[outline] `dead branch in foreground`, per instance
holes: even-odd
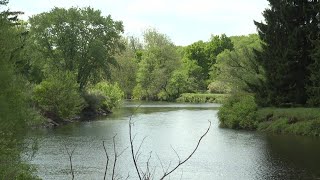
[[[151,173],[150,168],[149,169],[150,163],[149,163],[151,156],[151,152],[150,155],[147,162],[147,168],[145,172],[139,170],[138,161],[138,157],[141,146],[144,140],[143,140],[136,153],[134,152],[134,148],[133,144],[134,138],[132,138],[132,124],[133,126],[132,117],[134,115],[131,115],[129,119],[129,136],[130,140],[131,154],[134,164],[137,174],[140,180],[149,180],[155,178],[153,177],[154,173]],[[209,122],[209,126],[207,130],[205,132],[200,138],[196,146],[193,150],[190,154],[188,154],[190,155],[183,160],[182,161],[179,155],[174,149],[172,146],[171,146],[173,150],[177,156],[179,160],[178,164],[174,167],[171,169],[170,170],[171,162],[170,162],[168,167],[165,171],[164,168],[164,167],[158,155],[158,158],[159,160],[163,170],[163,174],[160,180],[162,180],[178,169],[178,168],[190,159],[194,154],[197,150],[203,138],[206,136],[210,129],[211,125],[211,121],[207,121]]]
[[[117,150],[116,149],[116,142],[115,140],[116,136],[117,135],[113,136],[113,144],[114,158],[112,172],[112,178],[111,178],[112,180],[116,179],[115,168],[116,170],[116,164],[119,157],[123,154],[126,149],[128,149],[128,147],[127,147],[124,149],[118,154]],[[107,150],[105,146],[105,141],[103,141],[103,146],[107,160],[105,168],[104,176],[104,180],[106,179],[107,172],[108,168],[109,160],[109,156]],[[127,177],[126,179],[130,178],[129,177],[129,173]],[[120,179],[122,179],[121,177]]]
[[[74,152],[76,148],[75,147],[70,151],[68,150],[70,149],[68,149],[66,144],[64,144],[64,147],[66,151],[69,158],[70,168],[70,172],[72,176],[72,180],[74,180],[74,173],[72,161],[72,157]]]

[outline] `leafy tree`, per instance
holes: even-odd
[[[124,92],[126,98],[131,98],[132,96],[133,90],[136,84],[136,76],[138,68],[138,64],[141,60],[142,54],[142,46],[140,42],[136,39],[132,37],[125,39],[125,42],[126,48],[120,55],[116,56],[118,67],[113,67],[112,70],[111,77],[111,81],[114,82],[118,83],[120,87]]]
[[[238,91],[255,92],[259,91],[264,84],[264,72],[262,68],[257,61],[254,55],[253,49],[243,48],[232,51],[227,50],[217,56],[217,63],[215,66],[215,72],[219,72],[215,80],[215,81],[219,81],[231,85],[231,89],[234,91]]]
[[[27,128],[35,123],[35,120],[41,120],[37,114],[31,107],[29,103],[30,92],[30,88],[25,80],[18,72],[15,68],[15,65],[17,54],[21,47],[20,38],[23,35],[18,31],[19,25],[17,17],[21,12],[11,12],[6,10],[0,13],[0,82],[1,86],[0,91],[0,164],[0,179],[37,179],[32,174],[31,167],[23,163],[20,156],[23,149],[24,142],[23,139]],[[8,1],[0,0],[0,8],[7,5]]]
[[[171,78],[169,83],[169,87],[171,94],[177,96],[185,92],[187,92],[189,87],[190,87],[188,79],[188,75],[187,75],[186,71],[178,69],[179,70],[174,71]]]
[[[190,74],[190,76],[194,78],[198,84],[198,90],[202,90],[206,89],[207,85],[206,81],[208,80],[210,76],[209,73],[212,66],[216,63],[216,59],[217,55],[224,51],[226,49],[233,50],[233,45],[230,38],[229,38],[224,34],[220,35],[222,36],[212,36],[210,40],[211,41],[206,42],[200,41],[194,43],[190,45],[185,48],[185,63],[190,64],[186,66],[188,66],[192,68]],[[197,72],[192,72],[192,71],[196,71]],[[190,61],[192,62],[187,62]]]
[[[90,82],[95,83],[106,77],[110,77],[110,65],[116,65],[115,55],[124,47],[121,40],[121,33],[123,33],[123,27],[122,22],[113,20],[110,15],[106,17],[101,16],[101,12],[88,7],[80,9],[76,8],[65,9],[61,8],[55,8],[50,11],[33,16],[30,20],[30,34],[29,43],[31,51],[35,51],[38,62],[43,65],[44,72],[47,68],[55,67],[64,71],[71,71],[77,74],[77,81],[82,89]]]
[[[145,48],[142,57],[138,70],[137,75],[137,85],[135,88],[135,98],[152,99],[158,99],[157,95],[162,91],[167,92],[167,86],[169,82],[171,76],[174,70],[178,68],[180,63],[180,59],[175,47],[168,37],[163,34],[159,33],[153,29],[148,29],[144,34]]]
[[[230,37],[235,44],[235,49],[231,51],[227,49],[218,55],[216,64],[212,68],[210,74],[210,78],[211,82],[208,87],[209,91],[219,93],[228,93],[232,92],[232,93],[244,91],[247,92],[256,92],[262,90],[263,88],[265,78],[264,75],[264,71],[260,64],[258,63],[255,55],[253,51],[256,50],[256,51],[261,50],[260,40],[258,36],[254,34],[246,36],[236,36]]]
[[[263,51],[256,53],[258,59],[265,71],[266,75],[266,83],[265,85],[266,93],[258,93],[258,96],[271,105],[298,104],[305,104],[307,99],[306,87],[308,83],[308,78],[310,74],[308,68],[312,60],[310,55],[310,51],[315,48],[311,41],[316,39],[319,29],[318,30],[319,19],[318,21],[319,4],[318,0],[269,0],[270,7],[263,12],[263,16],[265,17],[265,23],[254,22],[258,28],[259,36],[263,42],[262,47]]]
[[[260,38],[258,34],[248,34],[250,35],[233,36],[230,37],[231,40],[234,45],[234,49],[240,49],[244,47],[251,48],[255,48],[255,49],[261,46],[261,42]]]

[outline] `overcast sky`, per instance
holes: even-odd
[[[101,10],[103,15],[111,15],[114,20],[119,20],[123,21],[125,29],[125,35],[133,35],[140,36],[143,30],[149,27],[155,28],[160,32],[169,36],[176,45],[187,45],[199,40],[207,41],[212,34],[217,35],[224,33],[229,36],[234,35],[244,35],[252,33],[256,33],[256,28],[253,23],[253,20],[262,21],[263,19],[262,13],[264,9],[268,7],[268,0],[9,0],[9,5],[10,10],[17,10],[25,12],[24,18],[43,12],[48,11],[54,7],[61,7],[68,8],[73,6],[80,7],[84,7],[89,6]]]

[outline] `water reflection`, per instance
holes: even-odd
[[[277,135],[266,135],[267,148],[272,159],[272,162],[277,162],[277,166],[281,166],[275,171],[274,175],[276,178],[287,179],[320,179],[320,143],[319,138],[314,138],[297,136]]]
[[[168,166],[171,162],[173,166],[178,160],[171,146],[177,151],[182,158],[187,156],[193,149],[198,139],[206,129],[208,125],[208,120],[212,120],[212,127],[197,151],[191,159],[170,177],[177,180],[183,174],[183,179],[307,179],[319,177],[319,156],[320,140],[316,139],[285,136],[273,136],[252,132],[223,129],[218,128],[217,110],[218,104],[203,104],[199,105],[191,104],[156,103],[147,103],[141,105],[133,118],[135,122],[134,131],[135,137],[135,145],[138,146],[144,137],[148,137],[142,147],[140,164],[143,168],[150,152],[154,153],[150,162],[156,169],[156,176],[163,172],[157,156],[161,159],[162,163]],[[40,176],[44,179],[70,179],[68,172],[69,165],[66,154],[60,149],[66,144],[71,147],[76,147],[74,158],[74,167],[76,171],[76,179],[102,179],[105,162],[105,158],[102,146],[102,140],[106,140],[108,151],[112,153],[112,137],[117,134],[117,150],[128,147],[128,120],[138,103],[128,102],[124,108],[118,110],[111,116],[98,120],[71,124],[47,131],[40,136],[40,148],[37,155],[31,162],[38,167]],[[129,150],[119,158],[117,169],[118,174],[126,176],[129,171],[131,179],[136,179]]]

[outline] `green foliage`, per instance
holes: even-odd
[[[247,129],[251,130],[256,129],[257,125],[256,117],[257,105],[253,96],[249,94],[235,94],[233,95],[227,99],[227,101],[223,104],[218,113],[219,121],[220,119],[220,124],[222,127],[226,127],[236,129]]]
[[[141,43],[137,40],[132,37],[131,38],[125,39],[126,49],[120,55],[116,56],[118,67],[113,67],[111,73],[111,81],[115,83],[115,82],[119,84],[120,88],[124,91],[125,95],[125,97],[129,99],[133,96],[133,90],[137,83],[136,81],[137,77],[136,76],[138,68],[138,64],[141,60],[142,55],[141,51],[142,47]]]
[[[318,40],[314,42],[315,46],[315,48],[312,53],[312,62],[309,67],[309,68],[311,72],[309,77],[310,83],[311,84],[307,85],[307,91],[308,97],[307,104],[318,107],[320,106],[320,40]]]
[[[221,53],[217,56],[217,63],[212,67],[212,71],[210,73],[212,81],[221,81],[228,85],[231,90],[234,91],[257,92],[264,86],[265,77],[264,70],[258,62],[255,56],[254,51],[260,49],[260,39],[256,38],[251,39],[251,36],[243,36],[239,37],[233,37],[237,39],[242,39],[242,41],[238,42],[235,50],[231,51],[230,50],[226,50]]]
[[[319,118],[320,118],[320,109],[318,108],[305,108],[301,107],[295,108],[273,108],[269,107],[269,108],[260,108],[257,114],[257,119],[260,121],[267,121],[266,117],[271,116],[273,119],[284,118],[282,117],[287,118],[293,117],[297,119],[297,121],[301,121],[312,120]]]
[[[197,90],[205,90],[207,86],[206,80],[210,79],[209,78],[209,73],[212,66],[216,63],[216,59],[217,55],[224,51],[226,49],[233,50],[233,45],[230,38],[228,38],[224,33],[220,36],[212,36],[210,41],[206,42],[200,41],[194,43],[190,45],[185,48],[184,57],[184,61],[189,67],[189,76],[194,79],[197,84]]]
[[[281,106],[291,104],[306,104],[307,96],[306,88],[309,82],[308,78],[310,75],[309,67],[312,62],[311,53],[314,48],[312,41],[318,39],[319,35],[319,28],[318,11],[319,1],[310,1],[304,0],[300,1],[292,0],[281,0],[277,1],[273,0],[269,0],[270,8],[266,9],[263,13],[265,19],[265,23],[261,22],[255,22],[261,39],[263,42],[261,52],[256,52],[257,58],[265,71],[266,81],[264,88],[266,92],[258,91],[257,94],[262,101],[270,105]]]
[[[99,83],[92,87],[87,90],[86,101],[88,106],[87,107],[95,111],[99,111],[99,109],[100,109],[106,112],[111,112],[113,108],[118,107],[121,105],[124,95],[123,91],[122,91],[117,83],[113,85],[107,82],[99,82]]]
[[[83,109],[84,101],[79,92],[79,86],[76,82],[76,78],[74,74],[70,72],[62,73],[57,72],[52,74],[38,85],[35,86],[34,91],[34,100],[39,108],[41,109],[45,116],[51,118],[55,120],[60,120],[70,118],[74,116],[79,113]]]
[[[250,35],[234,36],[229,37],[234,45],[234,49],[241,49],[245,47],[251,49],[256,49],[260,47],[261,47],[261,42],[260,38],[258,34],[248,34]]]
[[[186,71],[182,69],[178,69],[173,72],[171,77],[167,86],[167,92],[165,92],[162,94],[166,97],[161,100],[173,100],[179,97],[180,95],[181,94],[189,91],[190,90],[189,88],[191,87],[190,82],[188,78],[188,75]]]
[[[211,83],[208,86],[208,90],[210,93],[223,94],[227,94],[231,92],[231,88],[230,87],[227,83],[220,81],[215,81]]]
[[[134,97],[140,99],[155,100],[159,99],[158,95],[161,92],[167,92],[167,86],[173,73],[180,65],[180,58],[176,48],[169,38],[166,35],[159,33],[156,30],[150,29],[144,33],[145,48],[142,57],[141,61],[139,63],[139,67],[137,73],[137,83],[136,87],[134,91]]]
[[[179,102],[183,102],[198,103],[224,103],[228,97],[230,95],[224,94],[208,94],[190,93],[184,93],[175,101]]]
[[[73,8],[67,9],[59,8],[55,8],[48,12],[42,13],[34,16],[29,20],[30,24],[30,31],[27,45],[29,50],[28,55],[36,59],[32,60],[33,64],[40,64],[44,72],[48,71],[53,67],[63,71],[70,71],[77,74],[77,80],[82,90],[89,82],[93,83],[98,82],[106,77],[110,77],[110,69],[111,65],[117,65],[116,61],[114,56],[124,47],[121,38],[121,33],[123,33],[123,27],[122,22],[112,20],[111,16],[103,17],[100,11],[89,8]]]
[[[272,133],[292,134],[310,136],[320,136],[320,113],[319,108],[263,108],[258,110],[257,114],[257,118],[260,122],[258,128],[259,131],[271,132]]]
[[[24,149],[24,136],[28,128],[36,123],[36,120],[41,120],[37,113],[31,108],[30,99],[30,87],[25,79],[17,72],[19,72],[16,68],[18,50],[20,50],[22,45],[20,40],[21,34],[18,23],[17,18],[18,13],[8,11],[0,12],[0,82],[1,86],[0,91],[0,179],[36,179],[36,177],[32,175],[32,171],[30,166],[25,164],[21,158],[21,153]],[[0,0],[0,8],[2,11],[3,5],[7,5],[7,1]]]

